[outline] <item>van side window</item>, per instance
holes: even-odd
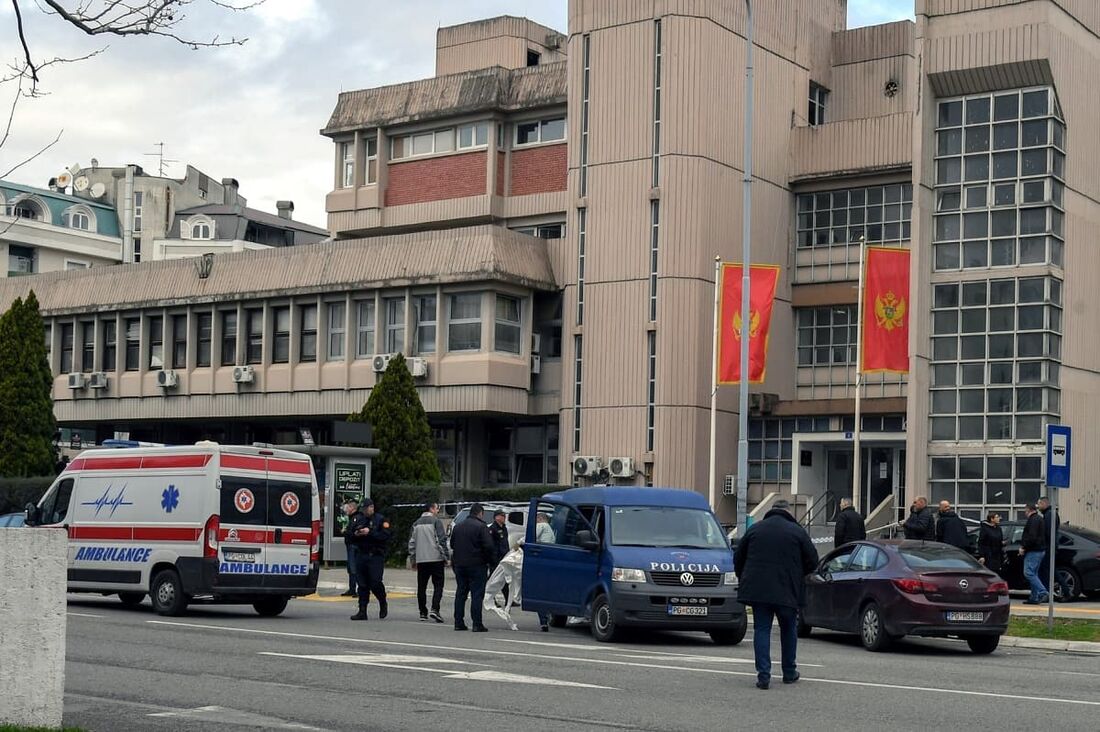
[[[70,478],[62,481],[50,494],[42,506],[40,520],[42,524],[55,524],[63,522],[66,518],[75,480]]]
[[[602,507],[596,506],[581,506],[580,511],[586,520],[592,525],[592,529],[597,538],[603,539],[603,511]]]
[[[535,542],[542,544],[556,544],[560,546],[576,546],[576,537],[577,531],[588,528],[588,523],[579,511],[572,507],[561,504],[540,503],[537,508]]]

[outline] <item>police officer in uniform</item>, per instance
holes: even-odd
[[[356,615],[351,616],[351,620],[366,620],[370,596],[372,594],[377,598],[379,605],[379,619],[384,619],[388,613],[388,607],[383,579],[386,551],[392,532],[389,522],[382,516],[376,512],[373,501],[368,498],[364,503],[364,511],[352,520],[349,530],[358,551],[357,576],[359,611]]]

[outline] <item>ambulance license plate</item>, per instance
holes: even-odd
[[[982,622],[984,619],[984,612],[960,612],[946,612],[946,618],[948,622]]]
[[[704,616],[708,615],[708,607],[704,606],[692,606],[668,605],[668,614],[672,616]]]
[[[243,562],[254,563],[256,559],[256,555],[254,554],[241,552],[225,551],[224,554],[225,561],[234,562]]]

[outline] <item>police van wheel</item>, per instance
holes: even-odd
[[[132,607],[139,605],[144,599],[146,595],[145,593],[135,592],[121,592],[117,594],[123,606]]]
[[[606,595],[601,594],[593,601],[591,610],[592,616],[591,628],[594,638],[601,642],[611,642],[617,639],[619,631],[615,624],[614,617],[610,603]]]
[[[737,645],[743,640],[747,632],[747,617],[743,614],[738,624],[733,629],[728,629],[709,631],[709,634],[713,642],[717,645],[726,646]]]
[[[562,615],[551,614],[549,620],[549,626],[555,628],[564,628],[567,626],[568,616]]]
[[[174,616],[183,614],[187,607],[189,599],[184,593],[178,574],[173,569],[166,569],[158,573],[153,580],[150,595],[154,609],[159,615]]]
[[[258,614],[263,617],[275,617],[281,614],[287,606],[290,598],[285,596],[274,596],[263,598],[253,603],[253,607]]]

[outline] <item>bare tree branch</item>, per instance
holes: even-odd
[[[8,177],[12,172],[34,160],[58,143],[64,131],[62,128],[58,133],[54,140],[43,147],[29,157],[13,166],[5,172],[0,173],[0,180]]]
[[[21,60],[9,65],[9,73],[0,77],[0,85],[19,80],[20,84],[20,91],[24,97],[37,97],[46,94],[39,88],[35,87],[28,90],[22,88],[22,80],[30,78],[27,61]],[[107,50],[108,45],[82,56],[69,58],[57,57],[44,61],[38,62],[35,66],[39,71],[55,65],[76,63],[95,57]]]
[[[32,89],[36,86],[38,81],[37,68],[34,63],[31,54],[25,35],[23,24],[21,11],[18,0],[12,0],[12,2],[17,22],[17,29],[19,38],[23,49],[26,62],[26,68],[29,70],[32,81]]]
[[[106,34],[123,36],[138,35],[149,35],[169,38],[194,49],[205,47],[220,47],[244,44],[247,39],[234,37],[224,40],[216,35],[207,40],[200,40],[184,36],[176,30],[180,23],[187,18],[185,10],[197,0],[99,0],[99,6],[91,0],[82,1],[73,11],[62,5],[61,0],[41,0],[48,8],[47,12],[55,15],[87,34],[93,36]],[[260,2],[239,5],[223,0],[205,0],[213,5],[234,11],[244,11],[257,6]]]

